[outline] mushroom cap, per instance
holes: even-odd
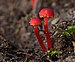
[[[54,13],[52,9],[47,8],[43,8],[39,13],[40,18],[49,17],[54,17]]]
[[[31,18],[30,23],[30,25],[35,26],[36,25],[40,25],[42,23],[40,19],[37,17],[33,17],[35,18]]]

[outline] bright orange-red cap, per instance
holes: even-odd
[[[52,9],[47,8],[43,8],[39,13],[40,18],[49,17],[54,17],[54,13]]]
[[[35,26],[36,25],[40,25],[42,23],[40,19],[37,17],[33,17],[35,18],[31,18],[30,23],[30,25]]]

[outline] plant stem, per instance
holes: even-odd
[[[50,35],[48,34],[50,34],[48,30],[48,18],[44,18],[44,29],[46,37],[46,40],[48,45],[48,49],[51,49],[52,47],[51,38],[50,40]]]
[[[37,38],[41,47],[43,52],[45,53],[47,51],[45,46],[38,32],[38,26],[34,26],[34,30]]]

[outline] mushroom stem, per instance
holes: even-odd
[[[50,38],[50,34],[48,30],[48,18],[44,18],[44,29],[46,37],[46,40],[48,45],[48,49],[51,49],[52,47],[51,39]]]
[[[38,32],[38,26],[34,26],[34,30],[37,38],[41,47],[43,52],[45,53],[47,51],[45,45],[44,45],[42,40]]]

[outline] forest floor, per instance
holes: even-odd
[[[41,50],[40,46],[37,39],[32,26],[30,26],[29,22],[31,17],[35,16],[39,17],[38,14],[41,9],[47,7],[45,8],[50,8],[54,10],[55,15],[54,19],[50,19],[49,21],[49,25],[48,25],[50,34],[51,38],[50,36],[53,45],[53,49],[54,48],[59,52],[58,59],[59,60],[55,61],[56,62],[75,62],[75,32],[74,32],[63,37],[62,35],[62,31],[63,33],[65,29],[66,31],[67,26],[75,26],[75,0],[52,0],[48,1],[44,0],[37,0],[37,1],[34,7],[31,6],[30,1],[31,0],[0,0],[0,62],[53,62],[51,58],[49,58],[47,57],[47,53],[43,54]],[[43,23],[42,25],[38,27],[42,29],[40,30],[39,31],[40,35],[46,47],[47,47],[44,31],[43,27]],[[56,59],[53,59],[53,61],[54,60]],[[53,21],[50,21],[51,20]]]

